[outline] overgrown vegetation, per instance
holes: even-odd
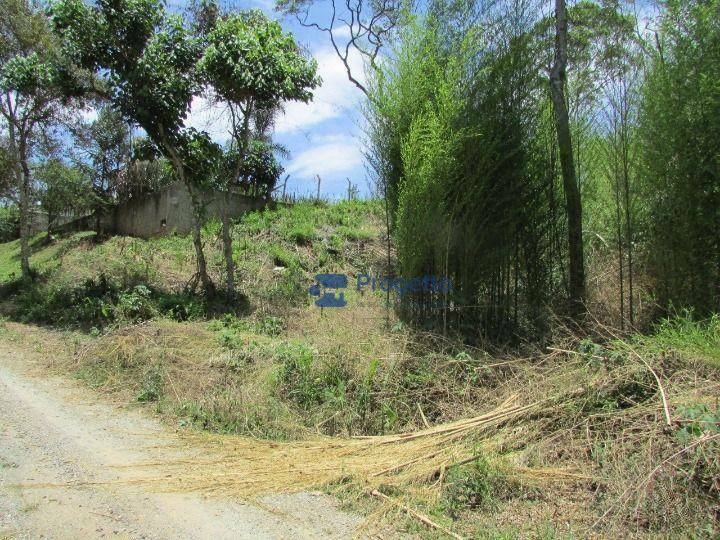
[[[665,1],[653,13],[633,2],[611,1],[548,2],[433,1],[418,9],[403,2],[345,3],[351,23],[344,29],[334,1],[330,28],[314,22],[314,0],[281,0],[279,9],[328,34],[354,85],[367,96],[368,159],[382,199],[276,204],[232,222],[226,209],[209,221],[199,195],[208,189],[232,190],[270,199],[281,171],[272,137],[273,120],[288,100],[307,101],[319,83],[315,64],[279,24],[258,11],[238,11],[210,0],[197,2],[184,14],[170,14],[158,0],[106,1],[57,0],[46,14],[25,0],[1,0],[0,29],[0,128],[0,238],[0,266],[0,337],[18,343],[53,335],[54,368],[155,412],[191,437],[199,428],[212,457],[197,476],[170,462],[163,481],[173,486],[239,493],[323,486],[351,502],[371,493],[386,516],[425,514],[421,525],[473,537],[717,537],[720,532],[720,287],[720,170],[720,4],[718,0]],[[176,181],[184,182],[193,202],[193,234],[145,240],[104,236],[100,215],[113,205]],[[205,133],[186,126],[190,104],[202,95],[229,108],[233,136],[224,148]],[[406,295],[354,287],[359,275],[402,277],[445,276],[454,285],[442,291],[415,290]],[[344,309],[319,308],[317,274],[339,274],[349,279]],[[57,234],[52,223],[93,211],[95,232]],[[36,205],[48,213],[47,233],[31,234]],[[88,98],[103,106],[95,122],[78,121]],[[56,152],[68,142],[54,130],[69,132],[86,154]],[[354,74],[351,49],[366,61],[367,81]],[[142,127],[148,138],[131,138],[132,127]]]
[[[554,1],[556,17],[548,16],[541,2],[434,2],[427,12],[413,13],[388,46],[388,61],[373,66],[368,107],[372,164],[381,193],[387,194],[401,275],[449,274],[456,285],[449,297],[453,309],[425,310],[419,307],[435,298],[419,297],[406,310],[412,319],[430,320],[441,331],[455,330],[471,340],[491,339],[500,342],[521,338],[546,339],[553,315],[571,315],[576,323],[598,315],[619,328],[642,328],[657,315],[688,307],[704,318],[718,309],[718,203],[718,93],[716,83],[718,65],[718,2],[662,2],[655,13],[625,2],[567,2]],[[651,31],[640,26],[638,9],[649,18]],[[563,69],[558,68],[558,46],[564,48]]]
[[[631,530],[635,536],[691,534],[711,538],[717,527],[713,503],[717,498],[718,371],[717,318],[698,323],[690,312],[665,320],[651,333],[624,341],[600,330],[594,340],[557,339],[556,348],[544,351],[529,345],[522,351],[484,350],[410,328],[384,309],[384,294],[348,294],[349,308],[328,312],[314,306],[306,293],[315,273],[337,271],[353,274],[383,268],[382,209],[377,202],[344,202],[336,205],[306,204],[247,215],[235,225],[238,268],[252,278],[246,290],[248,311],[220,314],[201,303],[181,317],[167,298],[189,311],[194,297],[180,292],[193,273],[190,238],[170,237],[148,241],[119,238],[93,244],[91,234],[81,234],[47,244],[39,237],[32,263],[40,270],[34,285],[45,293],[19,287],[2,304],[6,317],[76,328],[84,305],[104,301],[110,315],[83,333],[66,334],[69,356],[54,356],[54,369],[72,372],[92,386],[148,408],[175,424],[232,437],[240,435],[289,443],[284,459],[303,463],[308,476],[283,481],[328,483],[328,489],[354,505],[370,486],[395,500],[402,500],[444,527],[468,536],[595,534],[612,537]],[[204,231],[213,272],[223,271],[219,224],[211,224]],[[101,274],[118,288],[101,295],[77,294],[70,276],[97,283]],[[304,454],[321,447],[317,437],[332,435],[346,457]],[[497,411],[448,438],[431,433],[488,413]],[[17,267],[17,242],[2,246],[5,272]],[[405,447],[396,434],[423,434],[412,447]],[[290,282],[303,294],[279,297],[277,291]],[[670,405],[671,424],[667,426],[662,401],[663,392]],[[313,229],[313,239],[297,238],[297,229]],[[222,472],[239,466],[237,458],[229,458]],[[221,480],[210,471],[202,474],[209,484]],[[402,527],[422,532],[412,520]],[[652,371],[662,380],[662,393]]]
[[[236,246],[234,253],[240,275],[254,276],[255,282],[246,283],[245,297],[228,302],[220,298],[210,299],[194,294],[190,285],[194,271],[193,259],[188,255],[192,241],[186,237],[172,236],[151,240],[115,237],[98,244],[93,233],[78,233],[52,241],[43,233],[31,240],[32,259],[36,274],[32,281],[21,278],[18,265],[18,241],[3,244],[0,254],[0,271],[5,281],[1,287],[5,313],[21,321],[67,327],[101,330],[105,327],[145,321],[160,316],[180,320],[195,320],[225,312],[244,315],[251,307],[257,310],[259,319],[285,313],[290,308],[308,305],[307,290],[316,273],[337,271],[342,268],[354,273],[368,270],[382,254],[377,250],[365,250],[377,245],[378,226],[380,209],[378,203],[357,201],[334,205],[303,203],[288,208],[248,214],[235,226]],[[210,221],[202,234],[211,247],[211,273],[215,276],[222,275],[219,225]],[[312,231],[311,236],[304,236],[298,231]]]

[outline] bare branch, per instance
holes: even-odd
[[[315,20],[311,20],[309,11],[313,4],[312,0],[298,4],[281,5],[278,9],[285,12],[294,14],[299,24],[304,27],[327,33],[334,51],[344,66],[349,80],[370,99],[372,98],[370,91],[351,67],[350,58],[353,51],[359,54],[371,69],[378,70],[377,59],[382,49],[393,30],[398,27],[404,0],[385,0],[364,5],[363,0],[345,0],[338,10],[337,0],[330,0],[331,9],[329,25],[325,25]],[[343,37],[347,34],[347,39],[341,39],[341,31]]]

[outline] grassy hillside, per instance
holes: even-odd
[[[720,392],[720,321],[694,322],[689,314],[663,323],[652,336],[619,336],[600,328],[593,339],[558,338],[555,348],[506,351],[484,350],[406,326],[384,307],[382,292],[361,294],[349,289],[347,308],[319,310],[307,290],[317,272],[330,272],[383,274],[385,257],[381,211],[373,201],[329,205],[302,204],[278,211],[249,214],[237,224],[235,246],[243,298],[232,305],[205,302],[185,289],[194,274],[191,239],[175,236],[147,241],[117,237],[98,243],[89,232],[48,241],[43,235],[34,240],[32,262],[39,275],[32,285],[13,280],[18,273],[17,242],[0,246],[5,332],[21,340],[28,327],[10,321],[55,326],[53,347],[63,344],[54,368],[73,373],[96,388],[150,408],[172,423],[222,434],[230,442],[240,434],[277,441],[355,441],[348,436],[385,436],[369,441],[359,457],[337,442],[347,461],[325,462],[322,456],[298,458],[300,466],[317,470],[313,480],[351,501],[362,504],[370,488],[407,503],[445,528],[473,537],[559,537],[614,536],[716,536],[720,481],[718,396]],[[203,231],[213,276],[220,283],[222,265],[217,224],[211,224]],[[424,528],[397,520],[397,512],[386,507],[387,517],[416,533],[428,534]],[[412,445],[392,435],[415,432]],[[42,343],[44,333],[29,332]]]
[[[189,237],[171,236],[149,240],[117,237],[97,243],[92,232],[78,233],[50,241],[44,233],[33,238],[31,263],[39,279],[28,287],[15,279],[19,274],[19,242],[15,241],[0,246],[0,278],[3,282],[3,297],[12,301],[5,308],[7,313],[26,321],[98,329],[161,315],[179,320],[196,319],[214,315],[219,311],[240,313],[255,312],[263,313],[308,305],[307,289],[316,273],[342,270],[349,273],[365,272],[379,267],[383,252],[379,241],[381,220],[376,216],[380,206],[367,202],[353,202],[334,205],[299,204],[292,208],[248,215],[235,229],[235,258],[245,301],[223,306],[206,304],[189,290],[195,271],[192,245]],[[220,251],[219,224],[210,222],[203,231],[211,276],[220,283],[223,265]]]

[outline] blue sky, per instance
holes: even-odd
[[[273,0],[254,0],[240,5],[247,8],[260,8],[269,16],[280,21],[285,29],[292,32],[299,44],[306,48],[318,62],[318,72],[323,81],[322,86],[316,90],[313,101],[308,104],[294,102],[286,104],[285,113],[276,121],[275,140],[288,148],[290,156],[282,161],[286,171],[283,176],[290,174],[287,186],[288,193],[314,194],[317,186],[316,174],[321,176],[321,196],[334,198],[347,196],[347,177],[364,195],[370,191],[362,154],[362,121],[359,109],[365,96],[348,79],[342,62],[337,58],[326,34],[313,29],[304,28],[293,19],[275,12]],[[221,141],[227,138],[227,119],[221,110],[210,108],[204,100],[197,98],[194,102],[187,124],[206,131],[215,139]],[[356,57],[351,64],[354,74],[363,75],[362,63]],[[321,19],[329,13],[325,5],[319,4],[315,15]]]

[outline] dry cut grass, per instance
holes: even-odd
[[[262,403],[260,388],[277,367],[273,358],[249,367],[240,379],[229,375],[211,333],[204,326],[152,324],[129,328],[104,338],[101,355],[114,358],[105,386],[137,392],[143,384],[128,385],[127,374],[142,357],[142,369],[148,369],[139,350],[163,351],[161,378],[166,398],[180,404],[192,397],[234,394],[227,407],[275,410],[281,416],[271,420],[286,424],[283,434],[293,440],[278,441],[184,430],[181,436],[193,446],[203,448],[203,459],[135,465],[158,474],[143,474],[139,480],[153,489],[221,493],[246,497],[271,492],[295,491],[334,485],[339,490],[384,496],[380,512],[390,512],[399,504],[433,516],[432,522],[459,535],[498,528],[524,531],[548,523],[562,523],[581,536],[646,536],[687,533],[701,536],[717,518],[720,477],[718,426],[695,412],[716,410],[720,384],[717,370],[703,362],[689,361],[671,350],[649,357],[641,347],[621,342],[587,348],[566,345],[526,358],[490,359],[481,367],[492,386],[476,389],[474,410],[467,403],[443,416],[450,419],[432,424],[419,412],[427,426],[378,436],[324,436],[300,422],[302,412],[291,402]],[[76,369],[83,369],[99,351],[97,342],[75,355]],[[437,366],[440,372],[463,359],[447,358]],[[491,493],[477,495],[486,481]]]

